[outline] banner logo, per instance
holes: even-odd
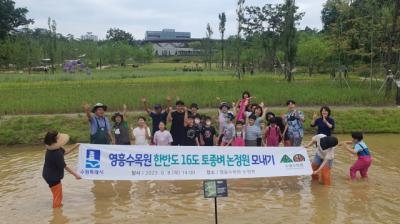
[[[100,150],[90,149],[89,148],[86,152],[86,159],[85,168],[100,168]]]

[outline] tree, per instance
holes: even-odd
[[[299,33],[299,42],[298,47],[297,60],[299,64],[307,67],[309,76],[313,74],[316,68],[318,69],[328,58],[331,54],[332,47],[330,42],[323,37],[322,35],[308,31],[303,31]]]
[[[0,0],[0,40],[6,39],[5,38],[9,32],[20,26],[30,24],[34,22],[32,19],[28,19],[27,20],[26,15],[29,11],[25,8],[15,8],[15,2],[11,0]]]
[[[219,13],[219,30],[221,34],[221,70],[224,70],[224,37],[226,22],[226,16],[224,12],[223,11],[220,15]]]
[[[206,33],[207,47],[207,51],[206,56],[207,54],[207,59],[209,66],[209,70],[211,70],[212,58],[212,53],[213,49],[212,46],[212,42],[211,38],[213,34],[213,31],[209,23],[208,22],[206,29]]]
[[[106,38],[106,39],[110,41],[117,42],[121,41],[126,42],[130,44],[133,44],[134,40],[133,35],[130,33],[120,29],[116,28],[111,28],[107,31]]]
[[[282,8],[283,20],[281,38],[282,36],[282,45],[284,56],[285,65],[284,67],[285,77],[288,82],[291,82],[293,79],[293,69],[295,66],[295,61],[297,50],[297,40],[296,35],[297,31],[296,26],[297,22],[303,17],[304,13],[300,13],[296,14],[298,8],[295,4],[295,0],[286,0]]]
[[[240,57],[241,59],[241,42],[243,27],[245,22],[244,11],[245,13],[245,8],[244,6],[245,0],[238,0],[237,5],[236,13],[237,15],[238,28],[236,38],[236,72],[239,79],[241,79],[242,78],[241,73],[241,62]]]
[[[258,41],[260,46],[263,51],[264,56],[262,66],[270,70],[274,69],[276,65],[280,65],[279,59],[277,55],[278,48],[280,44],[280,33],[282,29],[283,18],[282,15],[282,4],[271,5],[273,4],[266,4],[261,8],[257,6],[250,6],[246,7],[246,12],[245,25],[244,31],[247,37],[254,41]]]
[[[49,36],[48,49],[48,53],[50,58],[51,68],[52,73],[54,76],[55,69],[55,65],[57,46],[57,39],[56,26],[56,22],[55,20],[51,20],[50,16],[48,19]]]

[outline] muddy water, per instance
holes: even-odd
[[[51,194],[41,175],[44,153],[40,147],[0,148],[0,223],[168,223],[213,223],[213,200],[202,198],[202,181],[144,181],[136,182],[122,181],[114,182],[104,181],[96,182],[84,180],[77,181],[67,174],[63,181],[64,191],[64,208],[55,210],[51,209]],[[348,169],[355,158],[342,150],[336,151],[333,173],[333,186],[326,187],[310,181],[310,177],[297,177],[239,180],[229,180],[229,197],[219,199],[219,215],[220,223],[400,223],[400,156],[399,135],[369,135],[366,139],[373,153],[374,159],[369,175],[369,180],[352,182],[348,181]],[[76,166],[77,153],[68,156],[67,163],[71,166]]]

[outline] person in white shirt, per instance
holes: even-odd
[[[167,129],[166,131],[165,123],[161,121],[159,124],[159,130],[155,132],[153,140],[154,144],[158,146],[170,146],[173,141],[173,139],[171,134]]]
[[[138,120],[138,127],[137,127],[132,130],[133,136],[134,142],[135,140],[135,145],[149,145],[149,141],[151,138],[151,134],[150,129],[147,125],[146,123],[146,119],[143,117],[139,117]]]

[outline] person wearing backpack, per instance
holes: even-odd
[[[363,140],[363,134],[360,132],[353,132],[352,135],[352,141],[346,141],[341,143],[341,146],[344,146],[345,149],[351,153],[358,156],[358,158],[356,162],[351,166],[350,171],[350,176],[351,180],[356,180],[356,175],[359,170],[360,173],[362,178],[364,179],[368,178],[368,170],[371,165],[372,161],[372,158],[368,147],[364,141]],[[354,147],[349,146],[354,143]]]
[[[270,119],[269,120],[269,126],[266,128],[264,140],[264,145],[266,145],[268,147],[278,147],[282,139],[281,131],[278,125],[275,117],[274,117]]]

